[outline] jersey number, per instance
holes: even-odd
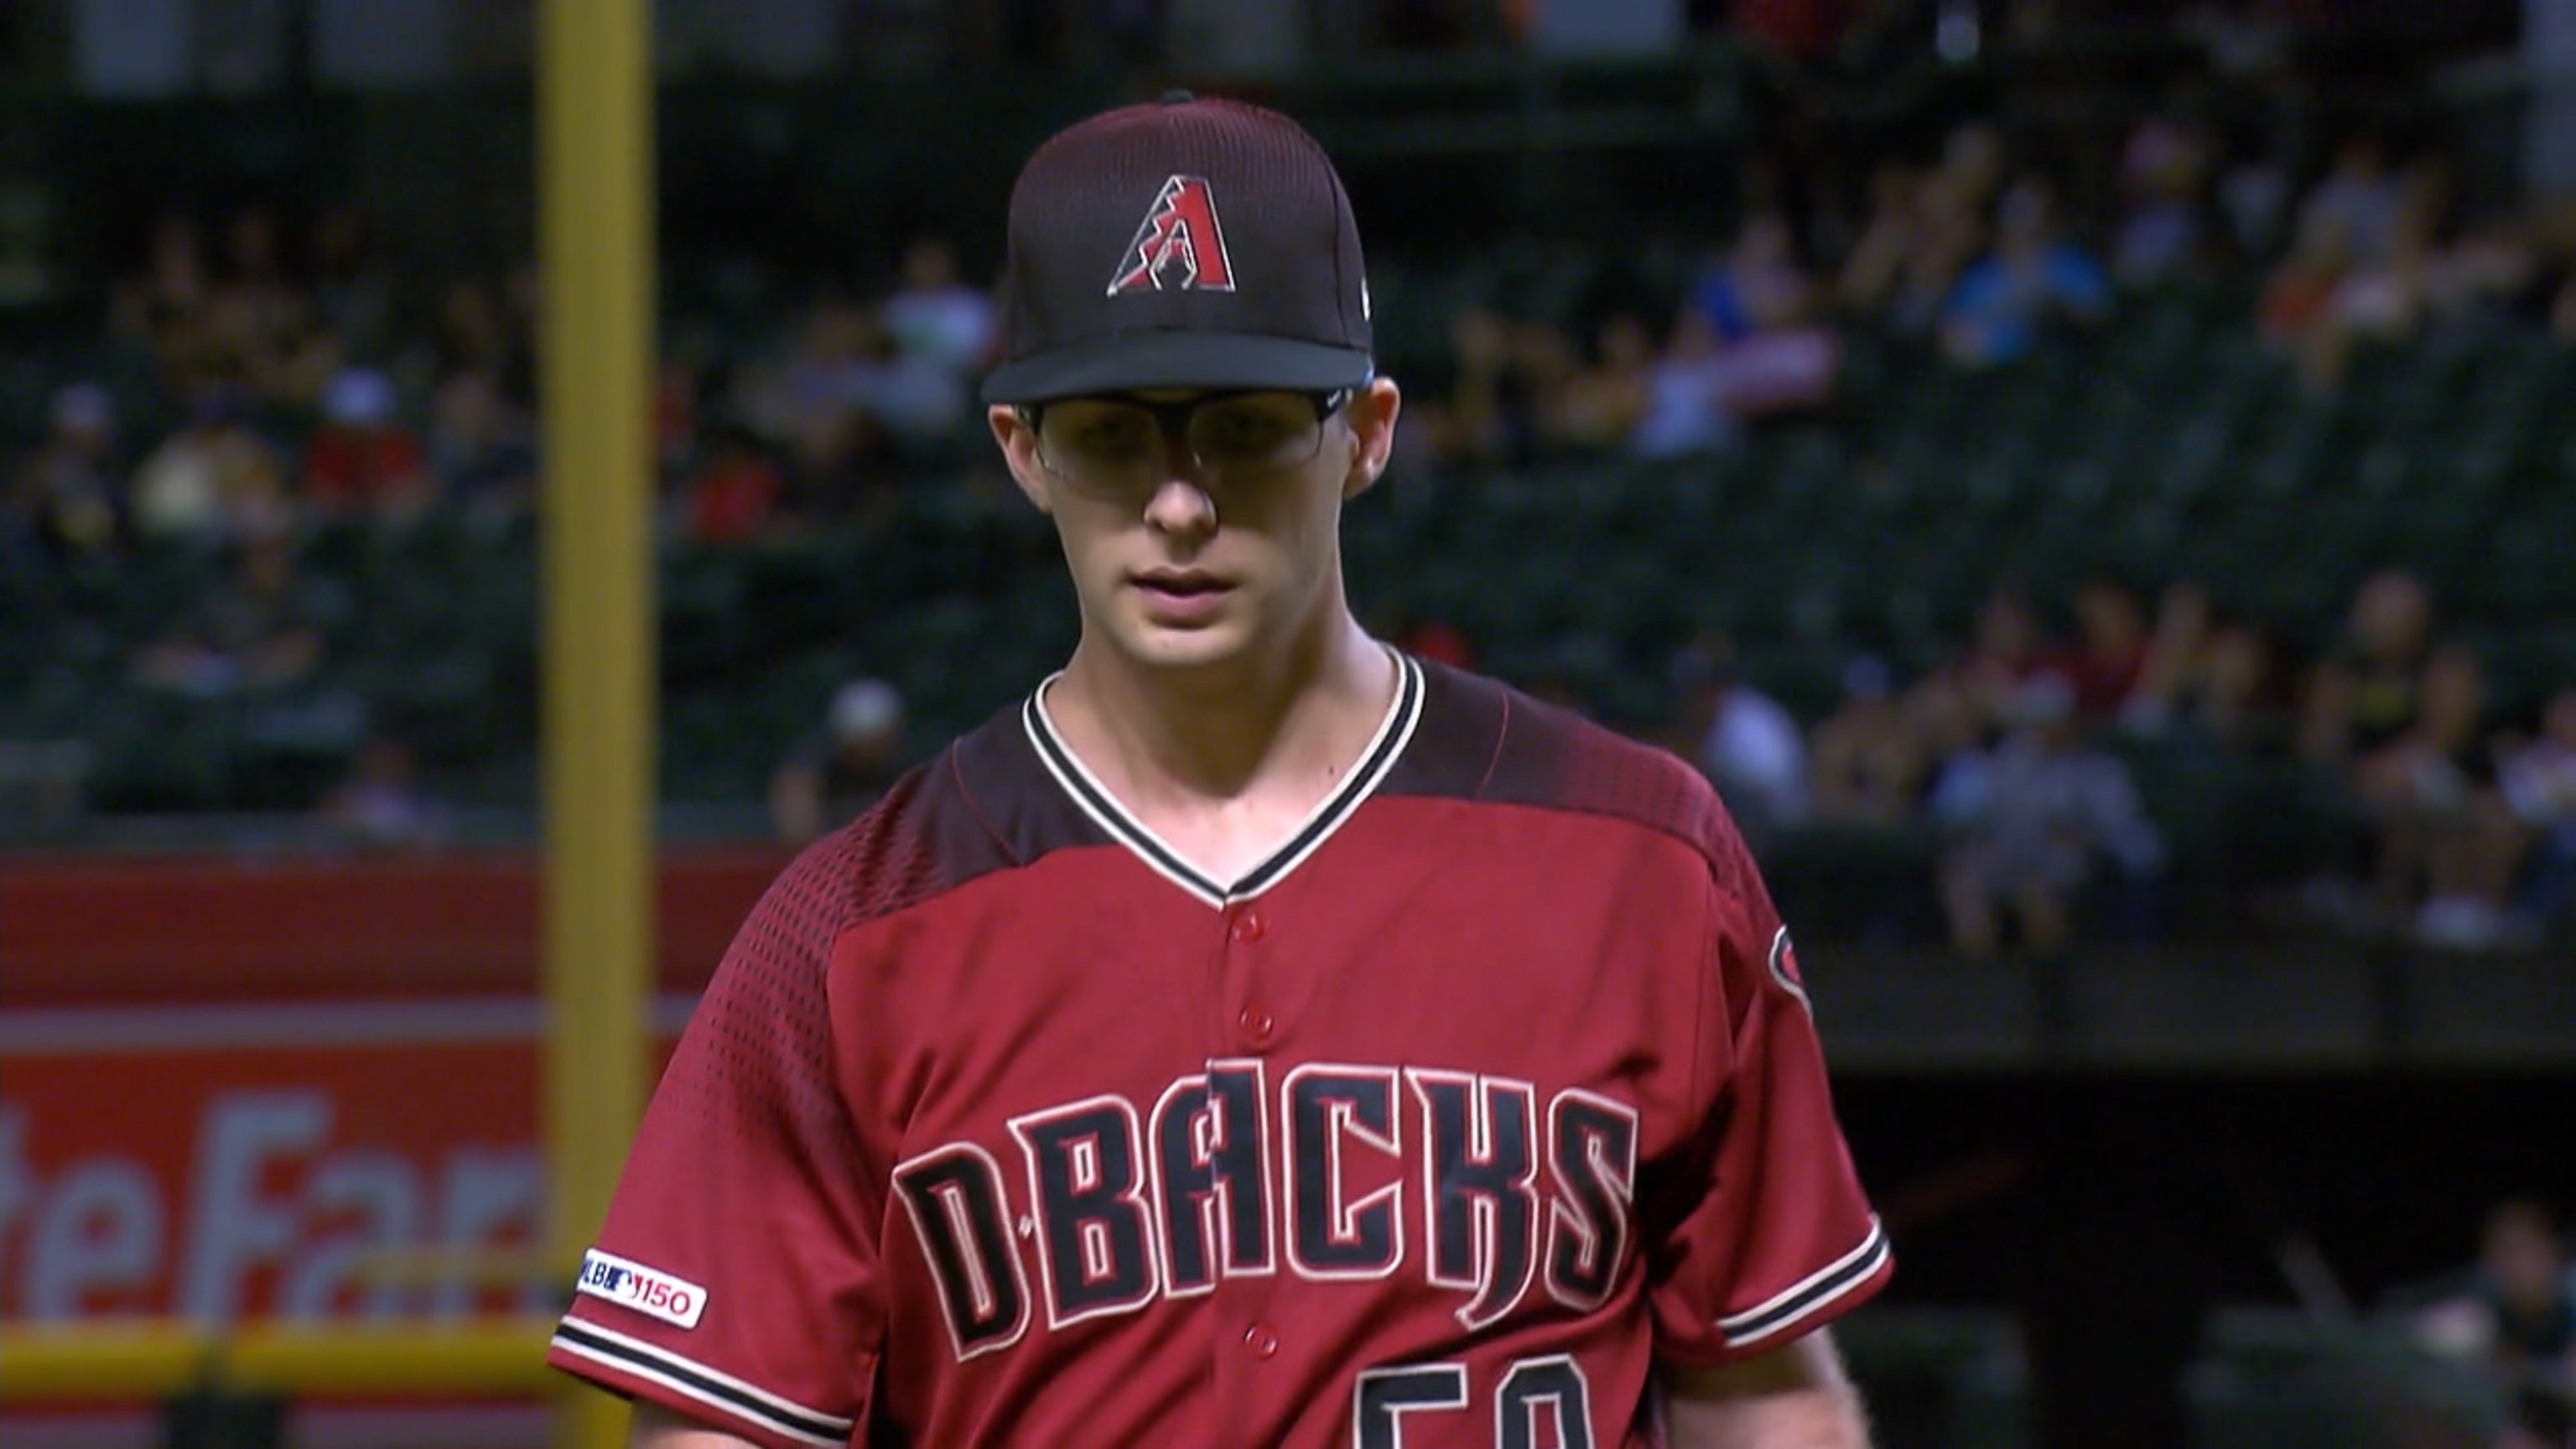
[[[1566,1449],[1593,1449],[1585,1379],[1570,1356],[1558,1355],[1514,1361],[1495,1392],[1495,1449],[1533,1449],[1543,1442]],[[1402,1449],[1404,1417],[1409,1413],[1465,1410],[1469,1405],[1467,1368],[1457,1363],[1439,1363],[1363,1371],[1354,1391],[1354,1440],[1359,1449]],[[1552,1421],[1553,1434],[1542,1438],[1539,1428],[1542,1414]]]

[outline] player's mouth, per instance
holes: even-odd
[[[1202,620],[1215,612],[1234,588],[1232,583],[1214,574],[1198,570],[1155,570],[1133,576],[1132,583],[1144,602],[1148,613],[1159,621],[1184,623]]]

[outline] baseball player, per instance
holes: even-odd
[[[1713,791],[1687,765],[1478,677],[1407,657],[1365,634],[1345,604],[1337,520],[1387,464],[1400,393],[1374,370],[1361,248],[1343,185],[1315,141],[1271,111],[1178,94],[1083,121],[1039,149],[1012,194],[1004,291],[1008,358],[986,383],[992,430],[1022,491],[1058,525],[1083,624],[1068,664],[788,867],[744,926],[675,1051],[551,1349],[554,1364],[635,1399],[638,1445],[1217,1446],[1390,1449],[1862,1444],[1862,1414],[1823,1328],[1886,1281],[1891,1256],[1841,1140],[1791,942]]]

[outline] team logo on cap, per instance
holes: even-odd
[[[1204,178],[1174,174],[1165,182],[1126,250],[1119,269],[1107,288],[1109,295],[1167,289],[1233,291],[1235,284],[1211,189]]]

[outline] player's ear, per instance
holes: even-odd
[[[988,422],[1017,485],[1025,497],[1042,513],[1052,513],[1051,501],[1036,453],[1036,431],[1018,409],[1008,405],[994,405],[988,408]]]
[[[1400,389],[1390,378],[1376,378],[1351,398],[1344,411],[1355,442],[1351,463],[1341,491],[1346,501],[1368,490],[1381,476],[1390,460],[1401,403]]]

